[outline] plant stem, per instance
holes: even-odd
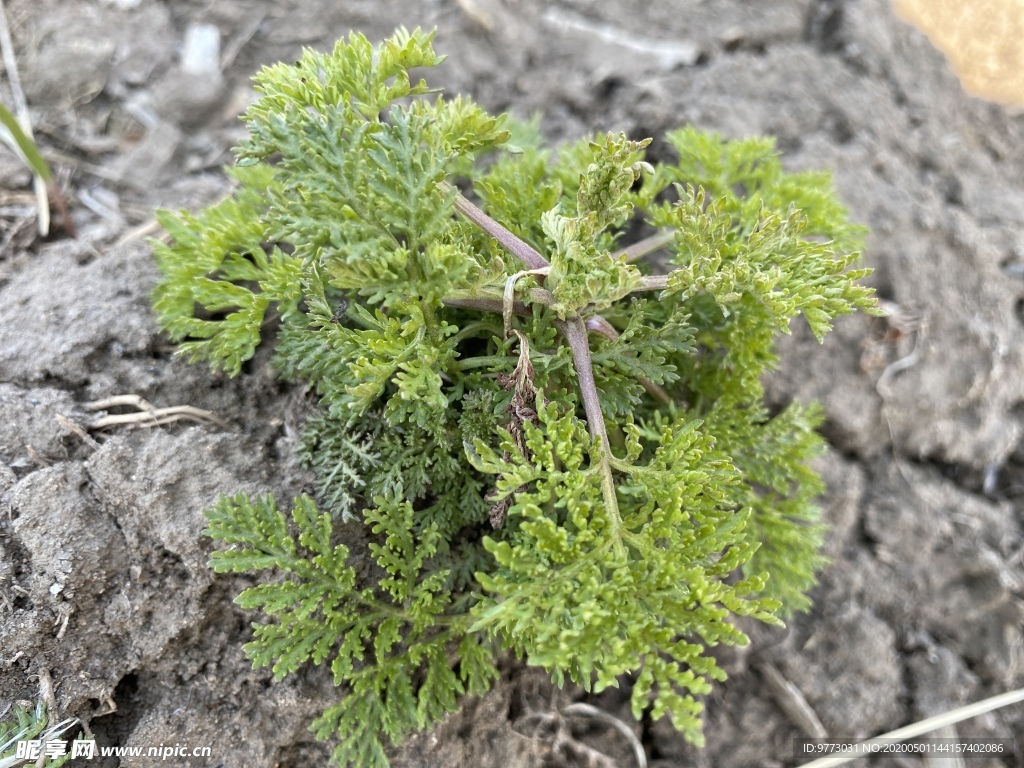
[[[666,290],[668,287],[668,275],[651,275],[643,277],[641,284],[634,290],[639,291],[649,291]]]
[[[594,315],[586,319],[586,327],[588,331],[592,331],[598,333],[613,342],[619,338],[619,333],[604,316]]]
[[[448,306],[486,311],[503,312],[504,306],[503,299],[500,294],[492,293],[475,294],[470,291],[456,291],[443,299],[443,303]],[[532,303],[536,303],[548,306],[554,304],[554,297],[550,292],[542,288],[533,287],[527,292]],[[530,311],[527,305],[521,302],[513,302],[513,313],[529,317]]]
[[[460,308],[482,311],[487,311],[499,313],[503,312],[503,302],[499,299],[477,298],[446,298],[442,300],[446,306]],[[530,316],[530,311],[527,305],[521,302],[514,302],[512,310],[514,314],[527,317]]]
[[[600,467],[602,491],[616,553],[621,558],[625,558],[625,549],[621,539],[621,517],[619,512],[611,464],[611,449],[594,376],[586,325],[581,318],[578,317],[556,322],[570,346],[577,374],[579,388],[591,436],[598,444],[601,456]]]
[[[456,193],[455,208],[497,241],[510,253],[517,258],[529,269],[538,269],[545,268],[550,266],[547,260],[527,243],[494,220],[459,193]],[[437,185],[444,194],[454,188],[446,182],[441,182]]]
[[[476,368],[487,367],[506,368],[510,370],[512,367],[513,358],[506,356],[491,355],[485,356],[468,357],[462,360],[456,360],[451,364],[453,368],[459,371],[464,371]]]
[[[625,257],[627,261],[632,262],[640,259],[647,255],[651,254],[672,243],[675,237],[675,233],[671,231],[667,231],[657,233],[611,254],[613,258],[618,258]]]
[[[502,330],[497,324],[483,320],[478,320],[461,327],[452,339],[452,343],[456,344],[467,338],[475,336],[482,333],[486,333],[492,336],[501,336]]]
[[[555,322],[570,346],[591,437],[597,442],[601,454],[600,467],[602,491],[616,553],[623,560],[626,554],[621,535],[622,520],[619,512],[611,464],[612,455],[594,376],[586,322],[578,316]],[[549,268],[550,264],[534,249],[466,199],[460,194],[456,194],[455,208],[492,237],[528,268],[534,270]],[[440,182],[439,188],[446,193],[453,188],[445,182]]]
[[[601,334],[613,342],[620,338],[617,330],[603,317],[599,315],[593,315],[586,320],[586,329]],[[672,399],[662,387],[643,376],[637,379],[650,395],[666,405],[671,405]]]

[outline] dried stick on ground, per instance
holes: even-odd
[[[83,407],[90,411],[105,411],[115,407],[123,406],[137,408],[139,412],[107,415],[99,418],[88,427],[92,431],[123,425],[150,427],[162,425],[185,419],[204,425],[215,424],[223,428],[228,428],[228,424],[209,411],[186,405],[161,408],[157,408],[138,395],[126,394],[85,403]]]
[[[809,738],[824,739],[828,737],[828,733],[815,712],[798,688],[783,676],[781,672],[770,662],[759,665],[758,670],[780,707],[790,720]]]
[[[858,748],[845,755],[821,758],[805,764],[801,768],[832,768],[849,762],[870,752],[870,747],[890,741],[902,741],[927,734],[1001,708],[1024,701],[1024,687],[951,710],[945,713],[931,717],[858,743]]]
[[[562,714],[590,717],[609,725],[626,738],[630,745],[638,768],[647,768],[646,754],[642,744],[633,731],[626,723],[606,712],[586,703],[573,703],[562,710]]]

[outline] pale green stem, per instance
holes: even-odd
[[[668,287],[668,275],[651,275],[649,276],[644,276],[640,285],[634,290],[639,291],[651,291],[666,290]]]
[[[514,358],[505,356],[490,355],[492,356],[486,356],[470,357],[463,360],[454,361],[451,365],[452,368],[459,371],[464,371],[476,368],[487,367],[491,367],[506,368],[510,370],[514,367]]]
[[[500,336],[502,332],[501,327],[495,323],[482,320],[471,322],[460,328],[459,332],[452,338],[452,342],[456,344],[467,338],[475,336],[481,333],[487,333],[492,336]]]
[[[503,294],[496,292],[475,294],[469,291],[456,291],[443,298],[443,303],[447,306],[485,311],[503,312],[506,307]],[[554,304],[554,297],[550,292],[544,289],[535,287],[528,290],[531,302],[548,306]],[[530,310],[524,302],[512,302],[512,313],[523,316],[530,316]]]

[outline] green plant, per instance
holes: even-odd
[[[20,157],[26,166],[47,183],[52,177],[49,167],[32,139],[22,128],[15,117],[6,106],[0,104],[0,139]]]
[[[820,339],[837,315],[874,308],[869,289],[855,284],[868,270],[849,271],[862,231],[849,223],[825,173],[784,174],[771,140],[726,141],[687,127],[667,135],[678,161],[652,167],[644,158],[646,144],[611,134],[544,151],[533,127],[490,116],[468,100],[437,97],[408,70],[438,65],[429,34],[401,31],[376,49],[357,33],[327,53],[306,52],[296,65],[267,67],[255,78],[261,95],[245,116],[250,136],[239,146],[235,195],[199,214],[159,214],[174,244],[153,243],[162,276],[153,296],[160,322],[188,357],[237,375],[266,333],[276,333],[275,364],[286,379],[308,382],[320,396],[324,412],[308,423],[302,453],[316,470],[324,511],[305,495],[284,515],[271,497],[224,496],[207,512],[209,536],[231,545],[212,554],[217,572],[268,569],[284,576],[244,591],[236,602],[269,614],[245,652],[280,678],[307,662],[328,663],[344,695],[312,724],[318,737],[339,736],[335,761],[360,767],[386,765],[383,737],[393,742],[456,708],[459,695],[482,693],[497,676],[496,657],[502,648],[593,691],[631,674],[633,715],[668,716],[689,740],[701,743],[699,697],[724,676],[706,647],[747,642],[729,618],[748,615],[770,623],[807,606],[823,531],[813,499],[823,487],[807,463],[821,448],[818,410],[794,404],[772,415],[764,404],[760,376],[775,363],[774,339],[800,313]],[[362,518],[368,543],[356,552],[340,541],[335,519]],[[662,275],[640,260],[666,248]],[[619,250],[644,225],[655,234]]]
[[[18,756],[18,742],[36,740],[42,742],[58,739],[70,728],[79,722],[74,719],[68,719],[50,726],[45,703],[40,699],[33,708],[19,704],[14,704],[0,713],[0,768],[13,768],[27,764],[29,761]],[[55,768],[65,765],[71,758],[70,752],[54,757],[46,756],[45,750],[40,752],[44,755],[41,760],[33,759],[32,764]]]
[[[0,103],[0,140],[10,148],[34,174],[33,182],[37,205],[37,229],[39,234],[45,237],[50,231],[50,215],[48,189],[52,192],[57,203],[64,216],[64,229],[73,236],[74,229],[64,210],[63,199],[57,186],[52,184],[52,175],[49,167],[34,141],[26,112],[22,117],[23,123],[4,105]]]

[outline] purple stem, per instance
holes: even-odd
[[[542,269],[550,266],[549,262],[538,252],[528,244],[501,225],[463,196],[457,193],[454,204],[457,210],[488,234],[493,237],[507,250],[524,264],[528,269]],[[447,191],[452,188],[445,181],[438,185],[442,191]]]

